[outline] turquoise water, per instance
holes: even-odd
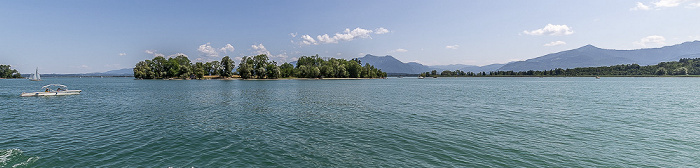
[[[0,167],[213,167],[648,167],[700,167],[700,78],[605,78],[598,80],[591,78],[464,78],[360,80],[198,81],[133,80],[129,78],[49,78],[39,82],[24,80],[0,80]],[[49,83],[59,83],[84,92],[80,95],[49,97],[19,97],[20,93],[34,91]]]

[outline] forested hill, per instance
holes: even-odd
[[[207,76],[216,76],[216,78],[229,78],[237,76],[243,79],[267,79],[288,78],[292,77],[299,78],[385,78],[388,74],[367,63],[363,66],[359,60],[355,59],[350,60],[331,58],[325,59],[318,56],[301,56],[295,64],[285,63],[278,66],[277,62],[269,60],[268,55],[262,54],[260,55],[243,57],[237,68],[234,61],[228,56],[223,57],[221,61],[201,62],[192,63],[187,56],[181,55],[176,57],[166,58],[160,56],[156,57],[152,60],[146,60],[138,62],[133,69],[134,77],[138,79],[167,79],[171,78],[188,79],[203,79]]]
[[[675,61],[684,58],[696,58],[700,57],[700,41],[693,41],[680,44],[658,48],[652,48],[632,50],[616,50],[599,48],[592,45],[587,45],[579,48],[546,55],[524,61],[513,62],[505,65],[498,69],[500,71],[517,71],[540,70],[546,70],[559,68],[568,69],[566,68],[589,67],[610,66],[624,64],[653,65],[662,62]]]
[[[435,71],[422,73],[421,76],[430,77],[428,76],[443,77],[476,76],[563,76],[573,77],[580,76],[677,76],[700,75],[700,58],[683,58],[678,61],[668,62],[662,62],[656,65],[642,66],[638,64],[628,64],[611,66],[593,67],[566,69],[559,68],[548,70],[536,71],[532,70],[524,71],[501,71],[481,72],[477,73],[458,71],[447,71],[437,72]]]

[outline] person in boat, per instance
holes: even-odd
[[[56,91],[59,92],[57,91],[61,91],[61,88],[58,88]]]
[[[45,92],[49,92],[49,91],[48,87],[45,91]]]

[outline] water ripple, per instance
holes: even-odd
[[[31,91],[38,84],[23,80],[0,80],[0,105],[0,159],[0,167],[162,167],[699,167],[700,147],[700,112],[696,85],[700,80],[695,78],[616,78],[601,80],[591,80],[587,78],[452,78],[420,80],[291,80],[269,81],[180,81],[134,80],[124,78],[84,79],[58,78],[48,80],[84,90],[84,94],[74,96],[30,98],[17,97],[17,90]],[[5,104],[18,104],[20,108]]]

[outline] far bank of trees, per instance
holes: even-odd
[[[419,74],[424,77],[461,77],[484,76],[569,76],[573,77],[578,76],[655,76],[678,75],[700,75],[700,58],[683,58],[678,61],[668,62],[662,62],[656,65],[641,66],[637,64],[630,64],[609,66],[566,69],[559,68],[550,70],[538,71],[533,70],[516,72],[512,71],[502,71],[480,72],[475,73],[471,72],[465,72],[458,70],[452,71],[446,70],[439,73],[435,70]]]
[[[150,60],[141,61],[135,65],[134,72],[135,78],[142,79],[165,79],[170,78],[193,79],[200,79],[206,76],[232,77],[238,75],[244,79],[267,79],[288,78],[292,77],[301,78],[382,78],[387,76],[387,74],[369,64],[362,65],[360,59],[355,59],[349,60],[332,58],[324,59],[317,56],[301,56],[295,65],[288,63],[277,65],[277,62],[269,60],[268,55],[244,56],[236,69],[235,62],[228,56],[224,57],[221,61],[201,62],[192,63],[187,57],[182,55],[175,57],[166,59],[160,56]]]
[[[20,73],[16,70],[15,69],[11,69],[11,66],[9,65],[0,65],[0,78],[22,78]]]

